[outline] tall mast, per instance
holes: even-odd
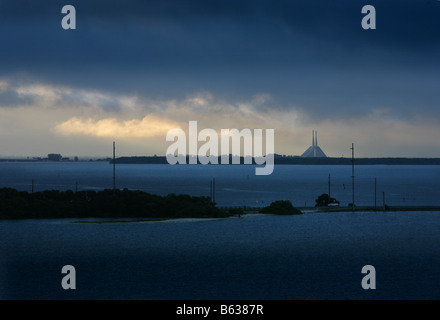
[[[117,189],[116,188],[116,184],[115,167],[115,143],[113,140],[113,190]]]
[[[352,149],[351,147],[352,153],[352,209],[354,212],[355,208],[355,187],[354,178],[355,180],[354,171],[354,143],[352,143]]]
[[[313,139],[313,156],[315,159],[316,155],[316,146],[315,139],[316,133],[314,130]]]

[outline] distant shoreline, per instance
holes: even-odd
[[[334,208],[326,207],[318,207],[313,209],[299,208],[304,213],[323,213],[352,212],[356,213],[357,212],[404,212],[427,211],[440,211],[440,206],[386,206],[385,210],[384,207],[378,205],[377,207],[371,206],[366,206],[356,207],[354,211],[351,207],[338,207]]]
[[[212,218],[208,217],[200,218],[158,218],[128,219],[110,219],[92,220],[82,221],[78,220],[72,221],[68,223],[83,224],[98,224],[121,223],[125,224],[128,223],[146,223],[169,222],[205,221],[212,220],[218,220],[234,218],[241,218],[259,216],[268,216],[272,215],[279,216],[281,215],[266,213],[260,213],[259,210],[245,210],[241,216],[231,216]],[[338,209],[334,208],[321,208],[311,209],[303,211],[303,214],[324,213],[344,213],[351,212],[355,213],[376,212],[390,213],[401,212],[415,212],[419,211],[428,212],[440,212],[440,206],[423,206],[413,207],[410,206],[406,207],[389,207],[386,211],[381,207],[373,208],[375,207],[364,207],[358,208],[353,212],[351,208],[346,207],[342,207]],[[287,217],[292,215],[283,215]]]
[[[440,165],[440,158],[354,158],[355,165]],[[277,165],[352,165],[352,158],[305,158],[289,156],[282,156],[276,155],[273,162]],[[168,164],[166,157],[158,156],[154,157],[122,157],[116,158],[116,164]],[[244,164],[244,158],[240,157],[240,164]],[[219,158],[217,163],[221,163],[220,158]],[[110,159],[110,164],[114,161]],[[231,157],[229,163],[232,163]],[[189,163],[187,156],[187,163]]]
[[[386,157],[382,158],[355,158],[354,161],[355,165],[440,165],[440,158],[416,158],[394,157]],[[287,156],[275,155],[274,160],[274,164],[279,165],[352,165],[352,159],[350,158],[337,157],[317,158],[304,158],[297,156]],[[129,157],[120,157],[116,158],[116,164],[168,164],[165,156],[133,156]],[[47,159],[25,158],[1,158],[0,162],[34,162],[67,163],[79,162],[83,163],[96,162],[106,162],[112,164],[113,160],[110,158],[83,159],[76,161],[69,159],[68,160],[52,161]],[[240,164],[244,165],[244,158],[240,156]],[[187,155],[186,159],[186,163],[189,163],[189,158]],[[221,164],[220,157],[217,162]],[[229,163],[232,164],[231,156]],[[255,165],[254,160],[252,165]]]
[[[392,206],[386,205],[385,209],[383,205],[377,205],[376,207],[372,206],[356,206],[354,211],[350,206],[334,207],[303,207],[299,206],[295,208],[299,209],[303,214],[310,213],[327,213],[350,212],[387,212],[408,211],[406,212],[415,211],[440,211],[440,206],[425,206],[421,205],[411,206]],[[245,208],[244,211],[247,214],[254,214],[259,212],[263,208],[255,207],[250,208]]]

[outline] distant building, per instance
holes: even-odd
[[[51,161],[60,161],[62,159],[62,155],[61,154],[57,154],[51,153],[52,154],[48,154],[48,160]]]
[[[312,146],[309,147],[301,156],[301,157],[308,158],[324,158],[328,157],[326,155],[318,145],[317,140],[317,131],[315,135],[315,131],[312,131]]]

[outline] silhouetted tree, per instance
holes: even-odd
[[[295,208],[289,200],[278,200],[273,202],[268,206],[259,211],[262,213],[281,214],[281,215],[296,214],[300,214],[302,213],[299,209]]]
[[[315,201],[316,202],[315,206],[318,207],[327,206],[332,203],[339,204],[339,200],[338,202],[335,198],[330,197],[328,194],[324,193],[325,194],[321,194]]]

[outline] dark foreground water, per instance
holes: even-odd
[[[73,223],[69,220],[42,220],[0,221],[0,299],[440,299],[440,212],[358,212],[353,213],[309,213],[298,216],[249,215],[244,217],[213,220],[184,220],[140,223],[105,223],[101,224]],[[76,269],[77,290],[64,290],[61,286],[63,265],[73,265]],[[364,265],[373,265],[376,270],[376,290],[363,290],[361,284],[363,276],[361,270]]]

